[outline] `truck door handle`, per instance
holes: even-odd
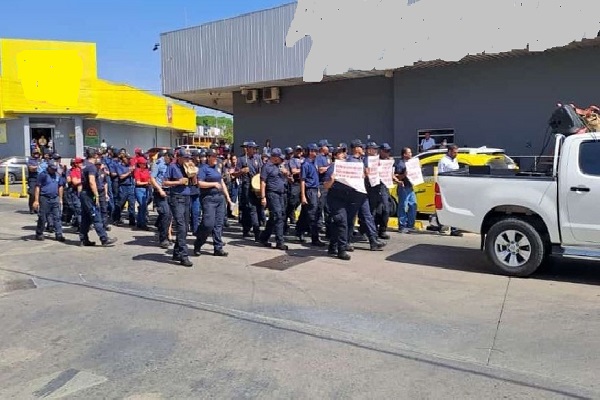
[[[571,187],[570,190],[574,192],[590,192],[590,188],[586,187]]]

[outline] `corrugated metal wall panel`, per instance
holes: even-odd
[[[259,82],[303,77],[304,64],[312,43],[309,37],[302,39],[292,48],[285,47],[285,38],[289,27],[294,17],[296,2],[272,9],[253,13],[230,19],[209,23],[198,27],[161,34],[161,41],[163,91],[166,95],[179,92],[244,85]]]

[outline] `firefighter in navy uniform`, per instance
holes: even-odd
[[[193,263],[189,260],[188,248],[186,240],[189,223],[190,195],[189,181],[184,167],[184,163],[190,160],[191,156],[184,148],[177,151],[177,157],[176,162],[170,164],[167,170],[163,186],[169,188],[169,203],[173,220],[173,228],[176,233],[176,240],[173,251],[173,260],[186,267],[192,267]]]
[[[379,238],[386,240],[391,237],[387,234],[390,212],[390,204],[391,200],[388,187],[382,182],[381,185],[379,206],[375,214],[375,222],[377,227]],[[391,152],[392,150],[391,146],[387,143],[383,143],[380,147],[380,160],[392,160]]]
[[[269,213],[268,221],[265,228],[260,237],[260,243],[267,247],[271,247],[269,240],[272,234],[275,234],[276,243],[275,248],[281,250],[287,250],[288,246],[284,244],[284,227],[286,208],[285,209],[286,198],[285,185],[290,172],[283,166],[284,156],[280,148],[274,148],[271,152],[270,160],[263,167],[260,175],[261,183],[261,203],[263,207],[268,207]]]
[[[99,174],[95,164],[97,155],[96,149],[86,149],[86,156],[87,160],[84,163],[82,171],[82,188],[80,196],[82,212],[81,221],[81,227],[79,232],[80,246],[94,246],[95,242],[90,241],[88,236],[90,227],[93,224],[95,230],[101,241],[102,246],[109,246],[116,242],[117,238],[109,238],[104,228],[100,210],[100,196],[98,184]]]
[[[375,226],[374,219],[371,213],[369,206],[368,196],[355,191],[355,197],[357,197],[358,214],[359,220],[364,221],[366,228],[371,251],[382,251],[382,249],[386,244],[378,240],[377,233]],[[364,144],[359,140],[353,140],[351,146],[352,154],[347,157],[347,162],[361,162],[365,167],[365,175],[366,177],[368,172],[367,165],[367,160],[364,156]],[[349,237],[349,241],[352,236],[353,228],[353,221],[348,221],[350,230]],[[353,246],[348,246],[347,251],[353,251]]]
[[[154,188],[153,194],[154,198],[154,203],[158,216],[156,221],[156,225],[158,232],[159,246],[164,249],[168,249],[169,247],[168,233],[172,218],[170,207],[168,201],[168,193],[169,189],[162,185],[166,178],[167,170],[170,163],[173,158],[173,153],[169,150],[162,150],[157,161],[153,164],[151,172],[151,182]]]
[[[212,235],[213,243],[213,255],[219,257],[227,257],[228,253],[223,250],[222,232],[226,215],[227,204],[231,202],[227,188],[223,181],[222,172],[221,170],[222,166],[218,161],[218,152],[214,149],[207,150],[207,163],[201,166],[198,176],[198,185],[201,194],[202,220],[194,244],[194,256],[200,256],[201,252],[201,247],[205,244],[208,237]]]
[[[290,156],[286,164],[286,169],[289,171],[287,197],[285,225],[284,229],[287,233],[289,229],[289,225],[296,224],[296,211],[301,204],[300,197],[300,175],[302,163],[302,147],[300,147],[300,152],[294,150],[290,148],[286,148],[286,156]]]
[[[34,196],[33,209],[38,210],[38,220],[36,230],[36,240],[44,240],[43,231],[51,216],[56,239],[57,241],[64,242],[65,238],[63,234],[61,219],[61,211],[63,200],[64,187],[66,183],[66,179],[57,172],[58,166],[55,161],[50,161],[46,171],[39,174],[36,181],[36,186],[34,190]]]
[[[318,146],[312,142],[307,147],[308,156],[302,164],[301,171],[301,200],[302,206],[300,216],[296,225],[296,235],[301,243],[305,241],[303,236],[305,232],[310,232],[311,238],[311,245],[323,248],[326,244],[321,241],[319,237],[319,221],[320,217],[319,210],[319,175],[318,170],[315,164],[318,150]]]
[[[386,233],[389,216],[389,212],[381,210],[384,205],[387,211],[389,199],[384,197],[385,193],[387,193],[387,187],[380,181],[377,185],[373,186],[370,183],[368,176],[365,180],[365,185],[367,192],[369,207],[373,220],[374,225],[377,232],[377,236],[382,239],[389,239],[389,235]],[[367,152],[365,159],[365,165],[368,169],[368,157],[378,156],[378,151],[380,147],[376,143],[371,141],[366,144]],[[364,219],[361,219],[360,228],[360,233],[370,236],[369,225]],[[385,223],[382,230],[381,227],[381,223],[377,223],[381,218],[378,219],[378,215],[382,215],[385,219]],[[371,230],[373,226],[370,226]]]
[[[240,178],[240,201],[241,221],[243,229],[243,237],[249,237],[252,229],[256,243],[260,241],[260,230],[259,215],[262,207],[256,193],[252,190],[251,185],[252,178],[261,172],[262,164],[261,157],[255,153],[258,147],[254,141],[244,142],[243,146],[246,150],[246,154],[238,159],[234,176]]]

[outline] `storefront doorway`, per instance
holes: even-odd
[[[33,151],[34,148],[38,148],[42,153],[47,151],[54,152],[54,131],[55,127],[53,125],[45,124],[31,124],[30,128],[31,138],[31,150]]]

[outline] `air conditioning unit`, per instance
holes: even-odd
[[[277,87],[270,87],[272,88],[267,88],[263,89],[263,100],[268,103],[275,102],[279,103],[280,95],[279,88]]]
[[[256,103],[258,100],[258,90],[252,89],[254,90],[247,90],[244,96],[245,96],[246,103]]]

